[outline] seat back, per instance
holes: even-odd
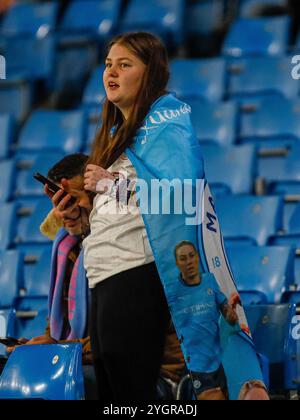
[[[260,18],[247,19],[241,18],[233,23],[225,39],[223,49],[223,53],[228,56],[239,57],[243,55],[283,55],[287,50],[289,30],[290,21],[288,17],[270,17],[264,18],[260,17]]]
[[[101,106],[101,104],[104,100],[106,96],[105,90],[104,87],[102,80],[103,76],[104,67],[105,66],[101,65],[94,71],[89,80],[85,89],[83,97],[83,104],[89,106],[96,105]]]
[[[8,157],[9,155],[10,149],[14,139],[14,129],[15,131],[14,122],[12,116],[8,114],[0,114],[0,130],[1,134],[0,151],[0,159],[3,159]]]
[[[57,400],[80,400],[84,399],[84,391],[82,367],[82,348],[81,344],[53,345],[38,345],[20,346],[12,353],[7,362],[0,378],[0,399],[34,399]]]
[[[227,197],[219,196],[216,202],[216,206],[219,217],[220,224],[225,241],[231,238],[231,240],[255,244],[261,246],[266,245],[270,237],[278,232],[282,228],[283,218],[283,207],[284,205],[282,197],[272,197],[266,196],[262,197],[256,196],[229,196]]]
[[[0,205],[0,250],[5,250],[12,246],[15,238],[16,233],[17,213],[17,208],[15,203],[6,203]]]
[[[23,337],[28,339],[45,334],[45,329],[47,324],[48,308],[48,300],[47,296],[35,296],[33,297],[20,297],[16,299],[14,305],[16,312],[16,317],[14,325],[14,336],[19,337]]]
[[[15,311],[12,309],[0,309],[0,337],[6,337],[13,336],[13,327],[15,316]],[[6,348],[4,345],[0,344],[0,356],[2,356],[6,355]]]
[[[251,293],[259,295],[260,294],[265,297],[265,302],[272,303],[280,303],[283,291],[288,289],[290,285],[294,284],[294,249],[290,247],[270,247],[239,247],[227,248],[227,253],[233,274],[244,304],[251,304]]]
[[[296,310],[295,305],[283,304],[285,305],[251,305],[245,307],[245,312],[257,351],[268,357],[270,365],[270,386],[272,390],[289,389],[297,389],[299,386],[299,376],[297,379],[297,374],[299,374],[299,354],[297,354],[297,342],[293,337],[293,321],[296,314]]]
[[[0,298],[0,308],[7,308],[12,307],[14,303],[14,299],[19,295],[19,291],[23,285],[23,261],[19,251],[15,250],[3,251],[0,250],[0,291],[1,289]]]

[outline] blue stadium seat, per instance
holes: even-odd
[[[23,154],[20,152],[16,154],[14,161],[17,170],[14,175],[15,179],[14,195],[17,197],[22,196],[44,196],[44,190],[43,185],[33,178],[33,175],[38,172],[46,176],[50,168],[65,156],[63,152],[31,152],[28,156],[28,152]]]
[[[96,66],[98,61],[98,46],[88,40],[86,42],[73,40],[65,41],[61,41],[57,49],[56,58],[56,64],[54,80],[54,89],[57,100],[64,105],[72,100],[77,103],[81,98],[85,83],[91,73]]]
[[[252,305],[245,307],[245,312],[257,351],[268,357],[270,365],[270,384],[271,390],[291,390],[299,388],[300,372],[299,345],[293,337],[292,329],[294,328],[293,321],[296,314],[295,306],[286,304],[284,305]]]
[[[33,112],[23,128],[20,135],[18,144],[19,150],[23,150],[42,151],[51,150],[56,152],[73,153],[80,151],[83,146],[83,141],[85,134],[85,117],[81,111],[55,111],[39,110]]]
[[[3,114],[1,115],[0,116],[0,131],[1,135],[0,150],[0,160],[9,157],[11,149],[12,144],[14,140],[14,129],[15,131],[14,122],[12,116],[8,114]]]
[[[60,27],[61,34],[87,35],[97,39],[101,39],[106,42],[111,36],[116,29],[116,27],[120,13],[121,4],[121,0],[104,0],[100,1],[94,0],[86,0],[82,1],[71,2],[64,15]]]
[[[251,112],[242,113],[241,118],[241,127],[239,137],[244,138],[270,138],[274,141],[276,137],[282,138],[285,140],[289,138],[293,140],[300,140],[300,99],[290,100],[279,98],[266,98],[255,108],[253,108]]]
[[[206,176],[214,196],[230,194],[251,194],[253,187],[253,180],[255,172],[255,150],[252,145],[236,146],[230,146],[224,147],[212,144],[202,145],[204,161],[204,165]]]
[[[84,388],[82,366],[82,348],[81,344],[52,345],[31,345],[18,347],[10,356],[0,378],[0,399],[22,399],[67,400],[80,400],[84,399]]]
[[[42,197],[38,199],[19,199],[16,201],[18,209],[17,210],[18,217],[17,222],[17,234],[15,239],[15,243],[18,244],[24,243],[28,244],[41,243],[47,243],[50,241],[42,235],[39,229],[40,225],[43,221],[52,208],[52,204],[48,197]]]
[[[258,196],[237,196],[233,195],[227,197],[219,196],[216,202],[216,207],[220,222],[220,224],[226,245],[234,245],[255,244],[261,246],[265,246],[268,242],[269,238],[276,234],[282,228],[283,220],[283,199],[279,197],[266,196],[262,197]]]
[[[43,38],[26,38],[6,39],[4,46],[4,53],[7,65],[7,73],[15,76],[16,80],[20,72],[25,73],[27,80],[32,82],[36,80],[44,80],[47,82],[47,86],[50,90],[53,76],[55,60],[55,41],[54,36],[50,35]],[[19,77],[22,81],[22,76]]]
[[[19,245],[18,250],[22,255],[24,262],[24,277],[23,292],[28,296],[39,296],[48,295],[49,291],[50,277],[51,264],[52,244],[47,245],[33,245],[29,246],[23,245]]]
[[[275,7],[275,6],[283,8],[287,6],[287,1],[285,0],[242,0],[240,8],[240,16],[246,18],[255,17],[253,16],[258,16],[263,12],[266,7]]]
[[[33,99],[33,86],[31,82],[27,73],[21,72],[18,74],[13,74],[7,73],[7,80],[1,80],[0,85],[0,114],[7,113],[11,114],[15,121],[19,124],[23,122],[28,115],[30,111],[32,105]]]
[[[223,48],[223,54],[232,57],[237,57],[255,55],[266,55],[277,56],[282,55],[287,51],[288,43],[290,21],[289,18],[284,16],[285,17],[279,17],[251,19],[239,19],[233,23],[226,37]]]
[[[204,102],[199,99],[191,99],[187,101],[192,109],[191,120],[196,132],[197,137],[201,143],[204,142],[214,142],[224,146],[229,145],[235,142],[237,129],[238,117],[238,108],[236,103],[232,101],[215,103]]]
[[[29,339],[34,337],[39,336],[44,334],[47,323],[48,309],[48,296],[36,296],[34,297],[20,297],[16,298],[14,304],[14,308],[16,311],[16,317],[14,327],[14,337],[23,337]]]
[[[0,297],[0,308],[9,308],[13,306],[14,300],[19,294],[19,290],[23,287],[23,259],[21,254],[16,250],[9,250],[7,251],[0,251],[0,288],[1,292]]]
[[[48,2],[43,4],[37,3],[17,4],[9,9],[4,17],[0,33],[2,36],[9,37],[22,37],[24,40],[24,36],[35,36],[39,38],[42,38],[55,29],[58,9],[58,2]]]
[[[191,98],[197,98],[213,102],[221,101],[223,99],[225,87],[225,63],[223,59],[219,58],[212,59],[174,59],[171,63],[170,69],[171,75],[168,88],[171,92],[175,92],[179,98],[183,98],[187,100]]]
[[[83,105],[88,106],[92,106],[97,105],[100,107],[106,96],[105,90],[103,84],[103,72],[105,68],[103,64],[94,71],[89,80],[85,89],[83,97]]]
[[[16,232],[17,208],[15,203],[6,203],[0,205],[0,250],[5,250],[13,246],[15,238]]]
[[[243,304],[280,303],[282,298],[282,293],[287,290],[294,284],[294,260],[295,250],[291,247],[280,247],[272,246],[264,247],[247,246],[239,248],[237,247],[227,248],[227,254],[230,264]]]
[[[125,32],[135,30],[143,30],[153,32],[160,36],[162,38],[169,48],[177,47],[182,44],[184,33],[184,7],[185,5],[183,0],[149,0],[145,2],[141,2],[140,0],[130,0],[121,22],[120,32]]]
[[[15,317],[15,311],[12,309],[0,309],[0,337],[9,337],[13,335],[12,330]],[[6,355],[6,348],[4,345],[0,344],[0,357]]]
[[[13,160],[11,159],[12,160],[8,160],[0,161],[0,171],[1,175],[0,184],[0,204],[1,204],[8,201],[12,198],[13,194],[14,186],[14,179],[16,171],[15,164]]]
[[[283,97],[291,99],[297,99],[299,92],[299,81],[294,80],[291,76],[291,59],[288,57],[255,57],[251,58],[244,58],[234,61],[229,67],[230,76],[229,79],[228,94],[230,98],[248,99],[252,97],[264,97],[268,96],[275,97]]]

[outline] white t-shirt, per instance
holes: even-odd
[[[134,185],[134,181],[137,177],[135,170],[132,164],[125,154],[124,154],[107,170],[120,179],[116,185],[112,183],[112,188],[108,192],[95,195],[93,210],[90,215],[90,224],[91,234],[83,241],[84,253],[84,263],[89,283],[89,287],[93,288],[100,282],[120,272],[152,262],[154,259],[147,235],[144,223],[135,199]],[[127,195],[127,186],[129,191]]]

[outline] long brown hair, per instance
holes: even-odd
[[[97,133],[92,146],[91,156],[88,163],[92,163],[103,167],[107,169],[132,143],[137,130],[141,127],[144,120],[153,102],[162,95],[166,93],[166,88],[169,78],[169,71],[168,58],[166,49],[160,40],[155,36],[149,33],[143,32],[134,32],[116,36],[108,45],[108,54],[113,45],[118,44],[125,47],[146,65],[146,69],[141,83],[141,87],[137,96],[131,113],[127,120],[124,119],[120,110],[111,102],[106,99],[103,106],[101,127]],[[111,132],[114,127],[114,133]]]

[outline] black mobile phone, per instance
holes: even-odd
[[[60,190],[62,189],[53,182],[48,178],[39,173],[35,173],[33,176],[33,177],[44,185],[47,185],[50,192],[51,192],[54,194]],[[69,206],[75,203],[76,202],[76,198],[72,196],[69,201],[68,206]],[[61,197],[61,200],[68,194],[65,190]]]
[[[11,347],[18,345],[25,344],[23,343],[17,339],[12,337],[4,337],[6,338],[0,337],[0,344],[2,344],[6,346]]]

